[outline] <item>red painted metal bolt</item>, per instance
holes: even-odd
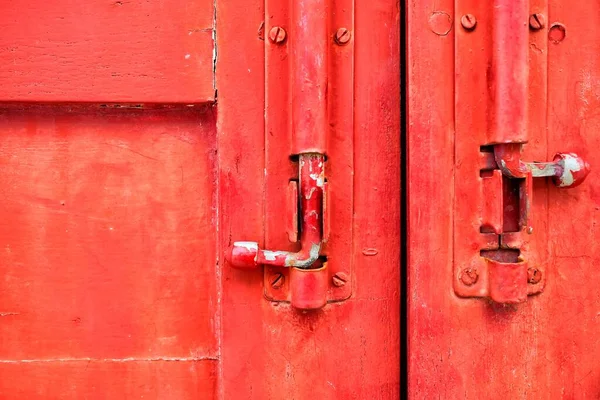
[[[539,13],[535,13],[530,16],[529,21],[529,25],[532,30],[539,30],[545,27],[545,18],[543,14]]]
[[[342,287],[343,286],[347,283],[348,279],[348,275],[343,272],[339,272],[334,275],[332,279],[334,286],[338,287]]]
[[[463,284],[467,286],[471,286],[475,284],[478,280],[479,276],[477,270],[473,268],[465,268],[461,273],[460,277],[459,278]]]
[[[282,28],[282,27],[276,26],[272,28],[271,29],[269,33],[269,38],[272,43],[277,44],[282,44],[285,42],[286,38],[287,35],[285,29]]]
[[[474,30],[477,24],[477,21],[474,15],[470,14],[466,14],[461,17],[461,24],[463,28],[469,31],[470,31]]]
[[[339,45],[345,45],[350,41],[351,35],[350,31],[346,28],[341,27],[337,30],[334,37],[335,42]]]
[[[271,285],[273,289],[278,289],[282,287],[284,282],[285,282],[285,278],[283,274],[278,272],[278,273],[273,274],[271,278]]]
[[[536,268],[531,267],[529,268],[528,269],[528,282],[531,284],[536,284],[540,282],[542,278],[542,273]]]

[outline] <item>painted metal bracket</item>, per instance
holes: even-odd
[[[289,2],[265,0],[265,13],[268,17],[259,30],[264,32],[266,81],[265,130],[265,218],[264,247],[257,242],[234,242],[225,255],[232,267],[248,269],[264,266],[264,297],[271,301],[291,303],[295,308],[305,310],[321,308],[328,302],[346,300],[352,294],[352,280],[353,134],[353,2],[349,0],[304,0]]]
[[[457,2],[457,9],[467,6],[488,7],[485,14],[471,10],[465,10],[465,15],[490,15],[489,28],[465,27],[457,33],[456,57],[457,85],[457,108],[466,105],[474,107],[484,99],[487,118],[483,125],[469,127],[474,134],[468,138],[456,133],[455,205],[454,244],[454,271],[453,284],[456,295],[463,297],[484,297],[503,304],[524,302],[528,296],[544,291],[545,275],[530,246],[531,236],[534,232],[533,215],[533,177],[550,177],[559,188],[573,188],[582,183],[590,171],[589,164],[575,153],[557,153],[552,162],[524,162],[521,155],[529,139],[529,133],[539,121],[532,121],[528,103],[531,96],[529,70],[535,71],[540,69],[529,64],[539,61],[529,55],[530,33],[528,29],[529,2],[525,0],[495,0],[489,5],[467,0]],[[479,60],[469,59],[465,53],[483,44],[489,51]],[[459,111],[456,120],[457,124],[482,120],[468,113]],[[484,70],[474,71],[474,75],[466,80],[462,73],[478,67]],[[466,97],[483,88],[483,98]]]

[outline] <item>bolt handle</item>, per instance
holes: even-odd
[[[583,182],[590,172],[591,168],[589,164],[576,154],[572,153],[557,153],[552,161],[562,168],[561,174],[553,176],[553,181],[556,186],[560,188],[572,188],[578,186]]]
[[[258,243],[245,241],[243,242],[235,242],[226,252],[226,259],[228,260],[232,267],[245,270],[254,269],[258,267],[257,259],[259,250]]]

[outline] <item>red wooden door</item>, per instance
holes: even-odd
[[[600,395],[598,329],[597,240],[598,196],[599,186],[595,171],[579,186],[566,189],[555,186],[584,172],[585,164],[576,164],[575,173],[563,159],[550,166],[521,163],[513,176],[509,176],[510,161],[552,161],[556,152],[573,152],[595,168],[598,164],[600,89],[600,50],[597,39],[600,10],[597,2],[530,1],[460,1],[425,1],[408,7],[408,154],[408,231],[409,255],[408,284],[409,394],[416,399],[445,398],[488,399],[596,399]],[[536,178],[550,167],[557,180]]]
[[[299,311],[289,305],[291,281],[287,270],[236,271],[223,256],[233,240],[253,239],[263,245],[294,251],[296,243],[287,241],[285,220],[290,218],[287,188],[298,167],[284,130],[292,124],[293,99],[278,89],[290,83],[285,61],[304,49],[294,17],[299,9],[274,1],[51,1],[0,4],[0,194],[0,399],[66,398],[251,399],[313,398],[330,399],[397,398],[399,394],[399,198],[399,8],[393,1],[321,1],[322,41],[316,42],[327,54],[326,140],[328,144],[325,178],[328,182],[326,208],[328,240],[320,255],[328,264],[325,289],[327,305],[318,311]],[[268,40],[274,26],[288,30],[286,41]],[[272,274],[282,273],[284,286],[272,285]]]

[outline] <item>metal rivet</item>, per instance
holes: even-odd
[[[281,27],[277,26],[276,26],[272,28],[271,29],[269,33],[269,38],[272,43],[276,44],[280,44],[284,43],[285,40],[287,35],[285,29]]]
[[[534,230],[533,227],[529,226],[526,231],[529,234],[533,234]]]
[[[472,268],[465,268],[461,273],[459,277],[462,283],[466,285],[467,286],[471,286],[477,282],[479,277],[478,272],[476,269]]]
[[[346,273],[342,272],[338,272],[332,277],[332,281],[335,287],[341,287],[343,286],[347,283],[348,279],[348,275]]]
[[[532,30],[539,30],[545,27],[545,18],[543,14],[539,13],[535,13],[530,16],[529,21],[529,25]]]
[[[346,28],[342,27],[337,30],[334,37],[335,42],[339,45],[344,45],[348,43],[350,41],[351,35],[350,31]]]
[[[536,284],[540,282],[542,278],[542,273],[536,268],[531,267],[529,268],[528,269],[528,283],[532,284]]]
[[[285,278],[283,274],[281,273],[276,273],[271,276],[271,285],[273,289],[278,289],[282,287],[284,282],[285,282]]]
[[[469,31],[470,31],[474,30],[477,24],[477,21],[474,15],[470,14],[466,14],[461,17],[461,24],[463,28]]]

